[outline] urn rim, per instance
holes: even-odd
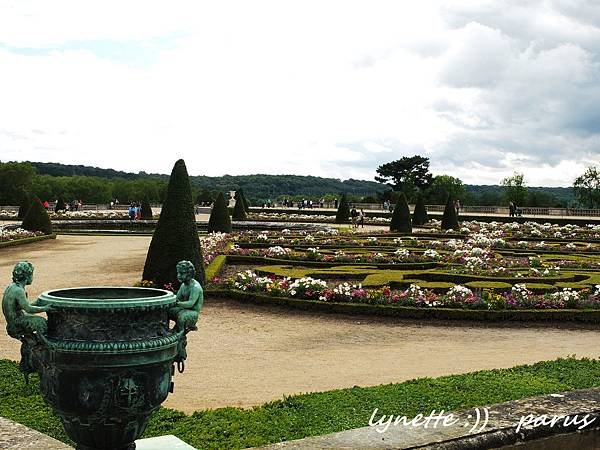
[[[59,308],[69,308],[103,310],[150,308],[163,308],[173,306],[177,299],[173,292],[162,289],[143,287],[105,286],[83,286],[54,289],[43,292],[38,299],[40,304],[53,306]]]

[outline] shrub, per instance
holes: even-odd
[[[230,233],[232,230],[231,219],[229,215],[228,207],[223,193],[220,191],[212,209],[208,224],[208,233],[219,232]]]
[[[390,226],[390,230],[393,231],[411,233],[412,231],[412,226],[409,208],[405,195],[402,191],[399,196],[396,204],[394,208],[391,220]]]
[[[444,211],[441,224],[441,230],[447,230],[451,229],[458,230],[459,228],[458,219],[456,211],[451,196],[449,195]]]
[[[141,205],[141,219],[146,220],[152,220],[153,218],[153,212],[150,204],[147,198],[145,198]]]
[[[31,205],[31,201],[32,201],[31,197],[29,193],[25,192],[23,195],[22,200],[19,207],[17,218],[19,219],[23,219],[26,215]]]
[[[424,201],[422,194],[419,194],[417,199],[413,216],[413,225],[422,225],[426,224],[428,220],[428,216]]]
[[[185,162],[180,159],[175,163],[170,177],[165,200],[162,209],[148,252],[143,273],[143,280],[153,281],[157,286],[163,286],[171,282],[174,286],[180,286],[177,280],[176,265],[180,260],[188,260],[193,263],[196,270],[195,278],[204,286],[204,272],[203,259],[196,224],[190,184]]]
[[[40,231],[47,235],[52,234],[52,225],[48,214],[46,210],[39,199],[36,195],[31,195],[31,203],[22,223],[22,228],[23,228],[29,231]]]
[[[233,217],[232,215],[233,220],[237,220],[242,221],[247,219],[246,211],[244,203],[244,199],[243,194],[239,194],[239,196],[236,192],[236,197],[235,205],[233,211]]]
[[[337,223],[343,223],[348,222],[350,215],[350,206],[347,199],[346,193],[343,193],[339,203],[335,221]]]

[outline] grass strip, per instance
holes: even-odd
[[[144,437],[173,434],[195,447],[205,449],[236,449],[319,435],[366,426],[374,409],[378,408],[380,414],[399,414],[411,417],[420,413],[429,414],[433,409],[449,411],[487,405],[539,395],[600,386],[600,360],[570,357],[507,369],[486,370],[459,375],[417,379],[395,384],[351,388],[291,396],[247,410],[232,407],[200,411],[187,415],[172,409],[162,408],[152,418]],[[34,376],[29,385],[25,385],[15,362],[0,359],[0,415],[50,435],[71,445],[58,420],[44,403],[38,391],[38,379]]]

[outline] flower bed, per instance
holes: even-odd
[[[5,242],[31,238],[38,236],[42,236],[45,234],[42,232],[32,232],[25,230],[21,228],[12,229],[4,228],[0,228],[0,243]]]
[[[482,290],[473,290],[461,285],[455,285],[444,293],[437,293],[414,284],[403,290],[395,290],[387,286],[376,289],[368,289],[361,286],[342,283],[332,286],[323,280],[306,277],[297,279],[260,276],[249,270],[236,274],[233,278],[213,280],[215,287],[265,294],[277,297],[286,297],[327,302],[344,302],[394,306],[408,306],[422,308],[447,308],[470,309],[506,310],[557,309],[600,309],[600,284],[593,289],[575,290],[567,288],[551,293],[535,294],[529,290],[525,284],[517,284],[508,291],[498,293]]]

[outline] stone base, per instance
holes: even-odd
[[[42,449],[47,450],[69,450],[72,448],[61,442],[42,433],[7,419],[0,417],[0,449],[7,450],[12,450],[33,449],[38,450]]]
[[[196,449],[175,436],[173,435],[166,435],[164,436],[142,439],[136,441],[136,450],[166,450],[164,449],[173,450],[196,450]]]

